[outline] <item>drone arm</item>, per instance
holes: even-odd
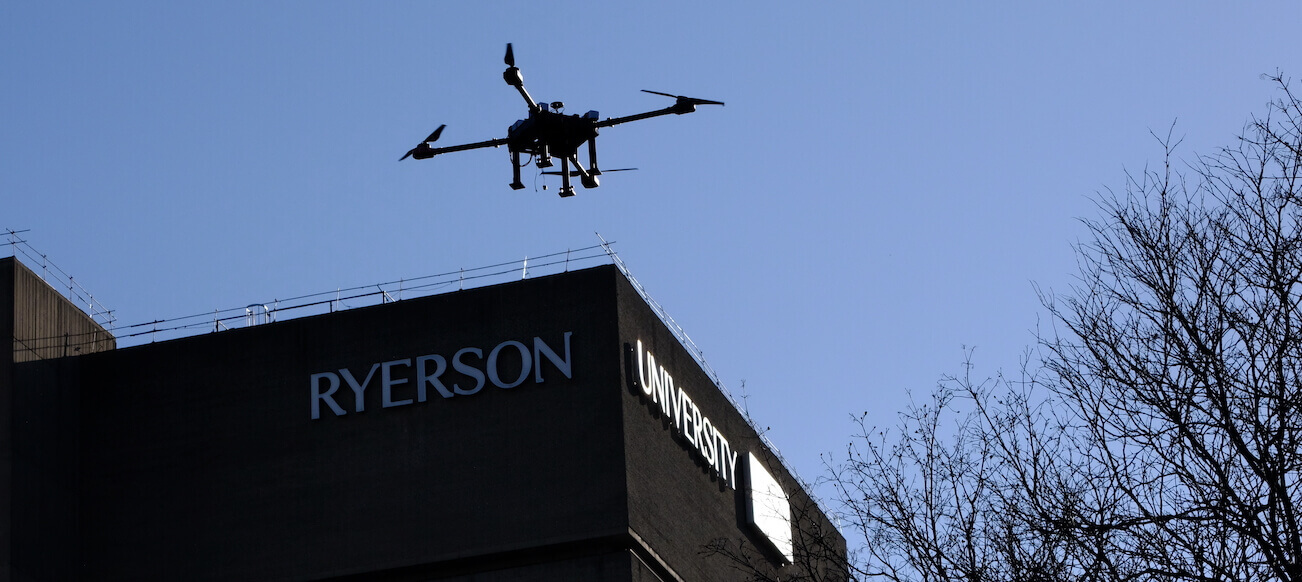
[[[435,148],[430,148],[428,154],[423,159],[441,154],[480,148],[491,147],[497,147],[509,143],[507,138],[496,139],[466,144]]]
[[[658,110],[644,113],[608,119],[596,122],[595,127],[599,128],[608,127],[621,124],[671,114],[682,114],[694,111],[694,107],[690,110],[685,110],[677,105]]]
[[[522,84],[518,85],[515,85],[515,87],[527,103],[529,108],[532,113],[536,113],[540,111],[540,107],[532,98]]]
[[[536,113],[540,111],[540,107],[533,99],[524,87],[522,75],[518,68],[512,64],[504,71],[503,76],[506,83],[516,88],[527,104],[531,113]],[[510,55],[510,50],[508,47],[508,62],[514,62]]]

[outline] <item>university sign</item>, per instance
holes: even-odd
[[[663,417],[669,419],[671,426],[700,458],[710,466],[712,472],[733,489],[737,489],[737,470],[740,451],[735,450],[713,422],[703,414],[682,386],[676,384],[673,376],[665,367],[658,364],[653,354],[645,349],[640,338],[634,346],[627,347],[634,352],[630,359],[637,369],[631,376],[632,383]],[[748,453],[745,468],[747,486],[744,491],[748,523],[768,541],[787,564],[793,560],[792,528],[789,500],[780,485],[754,453]]]
[[[708,417],[704,416],[683,387],[676,385],[673,377],[665,367],[657,365],[654,355],[644,349],[642,342],[638,340],[634,349],[637,372],[633,379],[642,394],[654,404],[663,417],[667,418],[678,434],[689,443],[697,455],[709,465],[712,471],[732,489],[736,489],[738,451],[733,451],[729,442]]]

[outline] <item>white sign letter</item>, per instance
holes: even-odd
[[[340,386],[340,380],[338,376],[330,371],[311,375],[311,418],[315,420],[320,418],[320,402],[324,400],[336,416],[344,415],[345,411],[334,400],[333,395]],[[324,393],[320,391],[319,379],[328,379],[329,387]]]
[[[496,346],[490,353],[487,362],[487,375],[494,385],[500,388],[512,388],[519,385],[528,377],[531,366],[530,354],[528,348],[523,344],[517,341],[506,341]],[[498,356],[503,347],[508,345],[513,346],[520,352],[522,360],[520,375],[511,383],[504,383],[500,378],[497,367]],[[535,345],[540,342],[535,337]]]
[[[572,379],[572,367],[570,343],[571,332],[565,332],[563,336],[564,350],[564,359],[559,358],[557,354],[538,337],[534,337],[533,344],[533,351],[534,359],[537,363],[535,370],[535,382],[541,384],[544,380],[542,374],[542,357],[544,356],[568,379]]]
[[[462,362],[461,357],[466,353],[470,353],[482,359],[482,349],[470,347],[472,348],[463,348],[455,353],[453,359],[453,368],[457,371],[476,380],[476,385],[471,389],[462,389],[458,384],[454,383],[453,388],[456,394],[465,395],[473,395],[482,389],[485,384],[485,377],[483,372]]]
[[[359,385],[355,378],[347,368],[340,369],[341,374],[355,394],[355,408],[356,412],[363,412],[365,408],[363,393],[380,364],[376,362],[370,369],[363,382]]]
[[[650,396],[654,388],[649,385],[646,379],[646,364],[644,361],[643,347],[640,338],[636,344],[637,363],[639,386],[646,396]]]
[[[391,368],[395,365],[411,366],[411,359],[405,359],[386,362],[382,363],[382,407],[385,408],[410,404],[414,401],[407,399],[396,401],[392,401],[392,386],[407,383],[408,379],[404,377],[396,380],[392,378]]]
[[[417,369],[417,397],[419,402],[424,402],[426,398],[426,382],[434,386],[441,396],[445,398],[453,398],[453,393],[444,386],[438,378],[446,369],[446,360],[441,356],[434,354],[418,357],[416,361]],[[435,361],[435,370],[431,373],[427,373],[426,362]]]

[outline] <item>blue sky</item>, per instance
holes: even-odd
[[[1261,73],[1302,74],[1302,3],[1290,2],[905,3],[667,2],[646,3],[254,2],[126,2],[4,3],[0,17],[0,228],[31,229],[24,236],[130,324],[488,264],[593,245],[600,231],[651,293],[690,334],[736,396],[744,379],[747,407],[802,477],[820,474],[820,454],[841,450],[853,431],[850,414],[867,411],[878,424],[893,424],[910,391],[925,394],[942,374],[960,372],[964,346],[975,347],[979,374],[1013,368],[1045,319],[1032,285],[1061,292],[1070,286],[1080,217],[1094,217],[1093,193],[1123,186],[1124,172],[1162,161],[1155,139],[1175,122],[1186,157],[1224,144],[1276,93]],[[667,105],[641,88],[725,101],[727,105],[605,130],[600,141],[602,166],[641,169],[603,177],[603,187],[560,200],[555,179],[525,173],[526,190],[512,192],[506,150],[482,150],[401,163],[396,159],[439,124],[448,124],[441,145],[499,137],[525,112],[521,99],[501,78],[502,51],[510,41],[534,97],[615,117]]]

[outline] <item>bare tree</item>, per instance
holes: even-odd
[[[1282,78],[1276,77],[1282,94],[1264,118],[1254,119],[1236,145],[1199,159],[1188,176],[1165,167],[1130,180],[1126,194],[1103,200],[1107,222],[1090,222],[1094,242],[1082,248],[1082,280],[1072,295],[1048,306],[1065,333],[1045,342],[1055,392],[1076,415],[1076,428],[1087,436],[1089,467],[1121,493],[1122,522],[1093,524],[1097,527],[1124,527],[1126,540],[1119,548],[1147,566],[1142,572],[1156,578],[1199,580],[1302,580],[1302,448],[1302,258],[1302,105]]]
[[[1110,557],[1109,532],[1080,527],[1086,520],[1109,516],[1109,504],[1095,502],[1106,497],[1106,490],[1081,475],[1076,464],[1078,444],[1040,383],[1025,366],[1017,379],[998,376],[977,383],[970,377],[971,363],[965,376],[945,378],[924,404],[913,404],[900,415],[900,424],[891,430],[872,430],[860,420],[861,434],[849,447],[846,460],[836,464],[830,481],[842,502],[842,518],[863,544],[851,565],[858,579],[879,577],[895,581],[964,581],[1104,580],[1121,567]]]
[[[848,519],[864,546],[853,570],[859,576],[903,580],[1190,580],[1302,581],[1302,104],[1282,76],[1275,75],[1280,94],[1263,117],[1251,119],[1236,144],[1176,169],[1171,163],[1177,142],[1165,137],[1166,164],[1127,178],[1125,191],[1100,196],[1101,219],[1085,222],[1093,239],[1078,247],[1079,282],[1065,295],[1041,294],[1054,324],[1018,377],[974,382],[968,376],[945,379],[928,402],[905,411],[898,431],[864,432],[832,474]]]

